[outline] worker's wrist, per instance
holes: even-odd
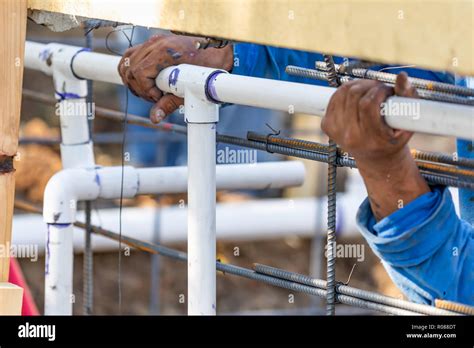
[[[398,175],[403,176],[417,168],[415,164],[408,147],[405,147],[395,153],[381,156],[355,156],[356,163],[359,170],[364,176],[369,176],[374,179],[386,180],[388,176],[396,176]]]
[[[232,45],[228,45],[222,48],[209,48],[203,51],[203,53],[200,64],[204,66],[212,67],[213,68],[222,69],[230,72],[232,70],[234,61],[233,56],[233,49]]]

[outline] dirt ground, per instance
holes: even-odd
[[[290,291],[232,275],[219,273],[217,280],[217,292],[218,314],[269,309],[295,310],[318,304],[312,296]],[[254,242],[218,243],[218,256],[222,261],[249,268],[256,262],[282,268],[299,273],[308,274],[310,239],[296,238]],[[130,255],[122,258],[122,314],[143,315],[149,314],[150,287],[150,255],[133,249]],[[101,253],[94,256],[94,314],[119,314],[118,297],[118,253]],[[186,303],[179,300],[187,293],[186,274],[186,263],[161,257],[160,286],[159,296],[160,314],[177,315],[186,313]],[[366,260],[357,264],[350,281],[350,285],[369,290],[376,290],[394,296],[401,296],[385,273],[381,264],[366,245]],[[21,260],[21,265],[40,311],[43,310],[44,276],[44,259],[40,258],[37,262]],[[74,314],[82,314],[82,255],[75,256],[74,289],[75,301]],[[342,281],[346,281],[354,263],[355,259],[337,259],[337,278]],[[233,251],[237,245],[241,256],[235,257]],[[361,239],[345,240],[345,242],[360,243]],[[173,245],[176,249],[185,250],[185,245]]]

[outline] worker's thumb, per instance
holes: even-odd
[[[184,101],[182,98],[176,96],[171,94],[168,94],[159,99],[159,101],[150,109],[150,120],[154,123],[158,123],[162,121],[165,117],[173,112],[181,106],[179,105],[183,105]]]

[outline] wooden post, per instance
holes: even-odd
[[[8,283],[9,269],[9,254],[10,246],[15,184],[13,162],[14,157],[17,152],[22,89],[24,50],[26,30],[27,8],[27,0],[0,0],[0,42],[2,46],[0,53],[0,74],[2,81],[0,81],[0,244],[4,254],[0,256],[0,315],[20,315],[23,289]]]

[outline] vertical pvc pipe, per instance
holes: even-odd
[[[72,315],[72,310],[74,301],[73,288],[73,224],[48,224],[48,229],[46,245],[45,282],[45,315]]]
[[[188,123],[188,315],[216,315],[216,215],[215,211],[216,205],[216,122],[202,122],[206,119],[217,119],[218,110],[217,105],[201,100],[197,97],[186,95],[185,104],[186,119]]]
[[[55,94],[58,101],[56,113],[60,115],[61,137],[61,161],[64,169],[77,168],[93,168],[95,165],[92,140],[91,142],[88,120],[89,111],[92,106],[86,99],[88,92],[86,80],[78,79],[71,67],[74,60],[83,50],[79,48],[59,45],[52,45],[48,56],[52,62],[52,72],[55,88]],[[46,264],[45,269],[45,315],[72,315],[74,299],[73,288],[73,269],[74,265],[73,244],[73,228],[72,224],[75,220],[75,215],[60,223],[48,224]],[[76,202],[66,202],[66,204],[76,204]]]

